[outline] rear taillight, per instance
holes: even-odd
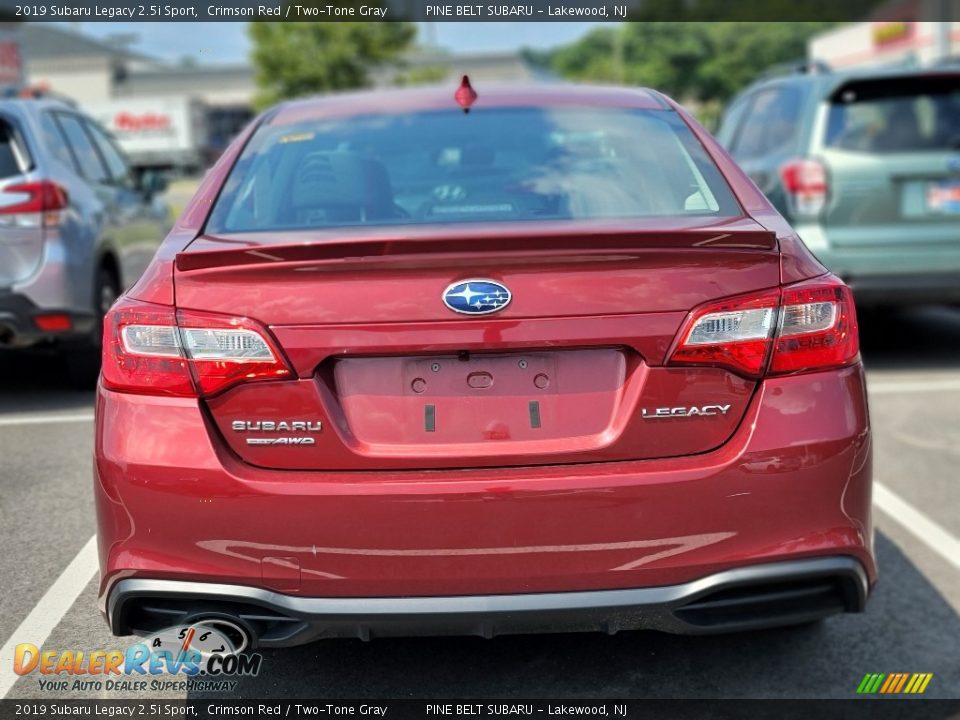
[[[826,206],[829,189],[827,171],[824,165],[819,161],[811,159],[797,159],[784,164],[780,169],[780,175],[791,211],[797,215],[818,215]]]
[[[842,366],[855,361],[859,356],[859,339],[855,307],[851,290],[838,279],[829,281],[815,280],[784,288],[779,325],[770,370],[771,375]]]
[[[681,339],[670,359],[671,364],[715,365],[725,367],[748,376],[759,376],[765,368],[770,346],[770,340],[775,325],[780,292],[776,290],[754,296],[734,298],[701,306],[692,313],[681,335]]]
[[[851,290],[838,279],[829,276],[771,291],[714,302],[695,309],[684,324],[668,363],[672,365],[707,365],[724,367],[745,376],[757,378],[764,374],[783,374],[839,367],[855,362],[859,355],[859,343],[855,310]]]
[[[0,227],[48,227],[60,225],[62,213],[68,206],[68,197],[66,191],[59,185],[49,180],[43,180],[7,185],[1,192],[6,198],[14,200],[11,204],[0,205]]]
[[[251,319],[186,311],[123,298],[105,317],[102,381],[107,389],[129,392],[181,396],[213,395],[239,383],[289,377],[291,372],[265,328]]]

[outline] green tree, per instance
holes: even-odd
[[[262,108],[280,100],[328,91],[343,90],[364,87],[370,85],[370,73],[374,68],[397,59],[412,43],[416,34],[415,23],[369,22],[337,22],[319,23],[297,22],[255,22],[250,24],[249,31],[253,44],[252,58],[259,91],[255,104]]]
[[[766,23],[762,22],[630,22],[617,27],[594,30],[576,42],[545,54],[530,54],[531,59],[544,63],[562,76],[574,80],[596,82],[622,82],[629,85],[643,85],[661,90],[680,100],[706,104],[721,104],[772,66],[804,58],[807,40],[814,34],[835,24],[827,22]]]
[[[806,55],[807,42],[810,37],[837,24],[825,22],[775,23],[759,22],[739,23],[714,23],[710,30],[712,52],[698,68],[697,99],[726,101],[744,87],[755,80],[759,75],[773,67],[793,61],[802,62]]]
[[[399,87],[438,83],[446,79],[449,73],[447,68],[437,65],[423,65],[425,66],[414,67],[398,74],[392,79],[392,84]]]

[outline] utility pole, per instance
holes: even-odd
[[[619,23],[614,29],[614,70],[617,83],[622,85],[625,81],[625,59],[624,55],[625,35],[625,26]]]
[[[952,53],[952,40],[951,36],[952,26],[952,0],[936,0],[937,4],[937,19],[935,32],[936,40],[936,54],[935,61],[941,61],[950,57]]]
[[[436,49],[437,43],[436,22],[422,22],[425,31],[424,36],[424,45],[431,49]]]

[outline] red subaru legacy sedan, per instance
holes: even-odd
[[[212,168],[142,279],[108,312],[98,399],[95,465],[101,571],[100,606],[115,634],[148,633],[177,624],[218,621],[241,647],[294,645],[319,638],[649,628],[682,633],[706,633],[810,622],[830,614],[862,610],[876,577],[871,520],[871,436],[854,307],[849,289],[820,265],[769,203],[704,129],[673,101],[652,90],[550,86],[499,88],[382,91],[288,102],[261,115]]]

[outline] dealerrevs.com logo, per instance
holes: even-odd
[[[263,658],[259,653],[244,653],[216,624],[198,624],[171,627],[131,645],[125,649],[99,650],[40,650],[35,644],[23,643],[16,645],[13,664],[15,673],[22,676],[37,675],[41,691],[99,691],[124,692],[163,691],[219,691],[230,692],[236,689],[239,677],[259,675]]]

